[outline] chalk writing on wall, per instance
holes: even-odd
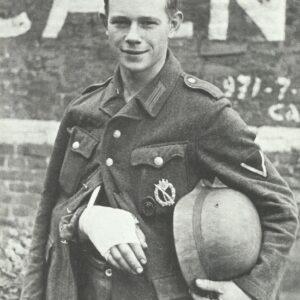
[[[103,1],[97,0],[54,0],[53,4],[48,17],[47,22],[42,34],[42,38],[57,38],[64,25],[64,24],[69,13],[99,13],[104,12],[104,5]],[[15,17],[6,19],[0,18],[0,38],[14,37],[25,34],[27,32],[31,29],[31,22],[26,12],[22,12],[21,14]],[[179,30],[175,33],[174,37],[182,37],[189,38],[193,36],[193,22],[184,22]]]
[[[231,98],[236,92],[236,99],[243,100],[250,97],[253,98],[257,97],[261,93],[270,94],[276,90],[278,90],[278,95],[277,93],[276,98],[280,101],[284,100],[287,94],[295,95],[300,94],[300,89],[292,87],[292,83],[290,78],[282,77],[278,77],[275,81],[274,87],[268,86],[263,87],[263,83],[261,78],[257,77],[253,77],[248,75],[241,74],[234,78],[231,75],[223,80],[223,87],[225,92],[225,96]]]
[[[293,104],[289,104],[280,103],[270,106],[270,107],[268,111],[270,117],[275,121],[279,122],[288,121],[293,122],[300,123],[300,115],[299,111],[295,105]]]
[[[104,6],[102,1],[98,0],[88,0],[90,1],[82,0],[54,0],[52,8],[50,12],[46,26],[43,32],[42,37],[47,38],[57,38],[64,25],[66,18],[69,13],[93,13],[91,12],[104,13]],[[174,37],[193,37],[193,22],[185,22],[177,33]]]
[[[24,34],[30,30],[32,25],[30,20],[28,17],[27,13],[23,12],[22,13],[12,18],[6,19],[0,18],[0,38],[15,37]]]
[[[244,101],[253,99],[262,95],[262,94],[267,95],[265,94],[273,95],[278,102],[270,106],[268,110],[269,115],[275,122],[291,121],[295,122],[300,123],[300,114],[298,109],[295,104],[291,103],[286,103],[286,98],[295,96],[300,94],[300,88],[293,87],[293,84],[290,78],[284,77],[279,77],[275,79],[273,85],[266,86],[261,78],[253,76],[241,74],[234,78],[231,75],[223,80],[223,87],[225,96],[229,98],[235,98],[240,101]]]
[[[90,1],[82,0],[54,0],[53,3],[52,8],[49,15],[47,23],[42,35],[45,38],[56,38],[63,27],[64,24],[67,17],[68,13],[82,13],[99,12],[99,13],[104,11],[104,6],[102,1],[96,0],[88,0]]]
[[[239,5],[254,22],[268,41],[283,41],[285,37],[286,0],[251,0],[253,1],[245,0],[235,0]],[[227,35],[230,15],[229,8],[230,0],[211,0],[209,31],[209,40],[227,40]]]
[[[267,41],[284,41],[285,35],[286,0],[236,0],[240,6],[260,29]],[[103,1],[97,0],[54,0],[48,17],[47,22],[42,34],[42,38],[57,38],[63,27],[69,13],[96,13],[103,12],[104,6]],[[211,0],[210,19],[208,27],[209,39],[214,40],[226,40],[230,15],[229,8],[230,0]],[[30,30],[31,26],[31,22],[28,17],[25,11],[16,17],[8,19],[0,18],[0,38],[15,37],[24,34]],[[193,22],[185,22],[178,32],[175,37],[192,37],[194,33],[193,30]]]

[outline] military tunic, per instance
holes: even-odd
[[[47,175],[44,191],[36,221],[29,263],[21,299],[42,300],[46,292],[48,300],[77,299],[80,282],[80,256],[78,252],[79,245],[76,236],[78,218],[94,188],[99,185],[103,187],[110,206],[130,211],[137,217],[147,240],[148,248],[146,253],[148,262],[143,274],[137,276],[114,270],[106,277],[109,266],[103,265],[103,279],[111,284],[111,299],[116,300],[190,299],[178,266],[172,236],[172,213],[177,200],[192,190],[201,178],[213,182],[217,178],[230,187],[239,190],[249,196],[259,212],[263,229],[263,243],[258,262],[251,272],[234,280],[236,284],[255,299],[270,300],[281,279],[289,250],[294,242],[297,225],[297,207],[289,188],[254,141],[255,136],[231,107],[230,103],[214,85],[184,73],[175,57],[169,51],[167,61],[156,78],[128,103],[124,102],[119,70],[106,83],[88,89],[70,104],[64,115],[55,144]]]

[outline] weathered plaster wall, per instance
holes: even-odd
[[[247,122],[252,125],[299,126],[300,122],[299,108],[300,82],[300,0],[255,0],[251,1],[239,0],[183,0],[182,8],[185,14],[185,23],[179,37],[171,41],[172,48],[181,61],[186,71],[211,81],[223,88]],[[102,11],[102,0],[23,0],[0,0],[0,90],[1,98],[0,117],[46,119],[59,119],[65,106],[75,94],[87,85],[104,80],[110,75],[114,67],[113,58],[106,41],[105,30],[96,11]]]

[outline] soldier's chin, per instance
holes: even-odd
[[[134,62],[130,61],[132,62],[125,61],[127,62],[122,63],[123,68],[124,68],[129,71],[133,73],[137,73],[142,72],[146,70],[147,70],[147,65],[143,62],[137,62],[139,61]]]

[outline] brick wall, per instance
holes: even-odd
[[[24,261],[30,242],[33,222],[42,189],[46,168],[52,148],[53,141],[58,127],[57,122],[30,121],[10,120],[0,120],[0,201],[0,299],[14,300],[19,298],[21,279],[21,272],[23,268]]]
[[[52,148],[53,141],[58,127],[57,122],[30,121],[10,120],[0,120],[0,201],[0,300],[9,299],[7,300],[19,299],[21,277],[24,261],[30,242],[33,222],[42,189],[46,168]]]
[[[51,145],[39,145],[27,144],[19,145],[2,143],[0,147],[0,226],[1,230],[0,241],[0,299],[18,299],[20,283],[21,278],[20,273],[22,270],[25,257],[30,243],[31,231],[35,213],[42,189],[43,179],[45,175],[45,170],[51,149]]]
[[[4,130],[0,132],[0,243],[0,299],[18,299],[22,275],[21,272],[30,241],[33,222],[41,192],[46,169],[57,129],[59,124],[55,122],[5,119],[0,121],[0,128]],[[262,127],[252,129],[257,132],[257,141],[264,150],[268,152],[270,158],[294,190],[298,203],[300,203],[300,141],[294,138],[300,135],[300,129],[295,129]],[[282,287],[281,300],[299,300],[300,294],[300,262],[299,258],[300,248],[300,239],[292,252],[288,269]]]

